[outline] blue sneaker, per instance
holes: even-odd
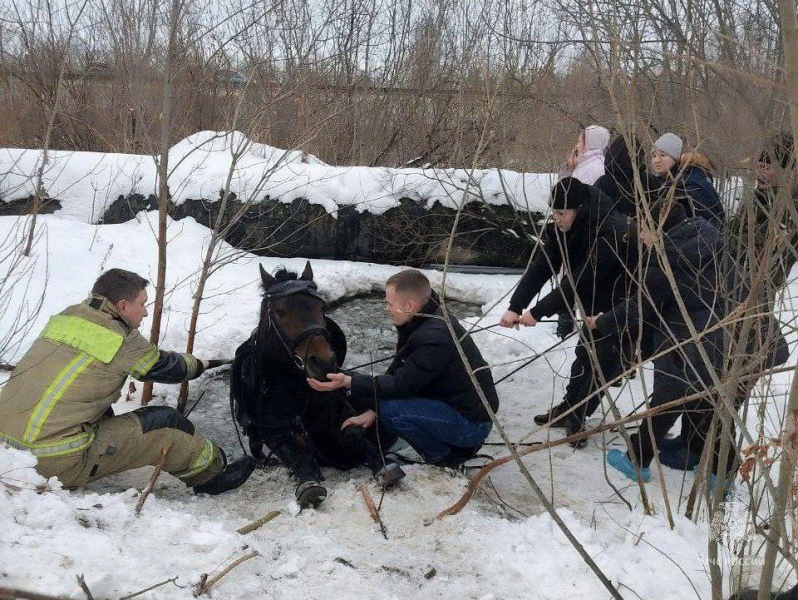
[[[700,463],[700,456],[689,452],[686,447],[681,447],[675,450],[668,450],[662,449],[659,453],[659,460],[664,465],[674,469],[688,471],[692,470]]]
[[[608,464],[619,471],[633,481],[637,481],[637,474],[633,465],[627,454],[618,449],[612,449],[607,453],[606,460]],[[641,474],[643,482],[650,482],[650,467],[641,467]]]

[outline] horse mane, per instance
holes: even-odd
[[[298,279],[298,275],[295,271],[291,271],[284,267],[279,267],[273,276],[275,280],[275,283],[279,283]],[[263,283],[261,283],[261,292],[265,293],[266,289]]]

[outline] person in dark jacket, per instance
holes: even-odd
[[[386,309],[398,331],[397,353],[386,373],[375,377],[362,375],[328,374],[328,382],[309,380],[311,387],[319,391],[329,391],[348,387],[352,404],[364,412],[345,421],[343,426],[356,425],[370,429],[377,420],[388,432],[403,438],[429,463],[454,468],[475,455],[489,434],[493,423],[461,359],[437,298],[424,274],[413,268],[394,274],[386,283]],[[490,370],[474,342],[453,316],[450,321],[480,388],[493,412],[498,411],[499,401]]]
[[[605,160],[605,173],[593,184],[612,200],[614,208],[622,213],[633,217],[637,216],[637,194],[635,188],[635,167],[641,180],[646,180],[646,164],[645,154],[642,146],[637,139],[632,137],[633,153],[629,149],[624,135],[618,135],[609,146]]]
[[[654,176],[648,181],[661,187],[660,196],[665,197],[670,194],[683,205],[688,216],[702,217],[719,229],[723,229],[725,213],[718,194],[713,185],[711,165],[708,158],[697,152],[683,153],[683,141],[673,133],[666,133],[655,141],[652,152],[651,169]]]
[[[535,326],[542,318],[550,316],[575,303],[588,315],[608,310],[628,293],[627,265],[636,265],[636,244],[634,220],[612,209],[611,201],[597,189],[572,178],[564,178],[553,187],[551,203],[557,233],[546,240],[522,277],[500,322],[504,327]],[[597,337],[584,330],[576,349],[576,358],[571,368],[571,375],[563,401],[548,412],[535,417],[536,424],[565,427],[568,436],[583,431],[585,419],[595,411],[601,400],[596,393],[602,378],[606,382],[616,378],[624,369],[623,355],[625,328],[620,326],[621,335]],[[524,314],[524,309],[562,266],[565,274],[560,283]],[[571,445],[582,448],[587,442],[583,439]],[[576,410],[561,418],[564,413],[577,406]],[[600,373],[595,369],[594,358],[598,361]]]
[[[692,430],[706,438],[714,414],[713,375],[722,372],[724,358],[722,329],[714,327],[725,315],[727,308],[720,283],[726,276],[722,265],[726,264],[723,238],[718,229],[704,219],[696,217],[688,218],[682,204],[667,199],[653,203],[650,208],[652,226],[643,218],[640,224],[640,238],[647,247],[652,249],[644,263],[645,272],[640,304],[636,293],[600,316],[586,319],[588,325],[601,335],[610,335],[621,321],[634,326],[641,317],[645,335],[658,335],[663,343],[660,348],[672,348],[669,352],[657,356],[654,361],[653,407],[695,394],[705,394],[683,405],[658,414],[642,423],[638,434],[631,435],[631,444],[626,453],[616,449],[607,453],[607,462],[631,479],[637,480],[637,473],[631,459],[640,467],[643,481],[651,479],[649,469],[656,447],[680,416],[689,420]],[[728,444],[728,452],[727,469],[732,468],[734,445]],[[720,447],[717,443],[712,472],[717,470]],[[691,341],[691,326],[699,334],[700,342]],[[673,277],[678,293],[674,293],[668,273]],[[680,301],[689,316],[686,321],[680,305]],[[708,365],[702,355],[702,349],[712,364]]]
[[[769,140],[756,161],[755,188],[753,197],[748,202],[741,202],[725,229],[726,243],[732,262],[733,281],[729,288],[734,291],[733,303],[749,301],[751,314],[756,314],[754,325],[748,329],[748,336],[745,340],[739,338],[744,329],[741,322],[730,330],[731,341],[728,368],[739,372],[740,378],[735,404],[738,409],[745,403],[756,384],[759,374],[786,362],[789,354],[789,348],[773,312],[776,295],[780,292],[795,261],[794,247],[798,246],[798,228],[789,208],[798,196],[798,191],[789,187],[794,184],[793,139],[788,133],[780,133]],[[683,419],[682,433],[674,438],[664,440],[660,446],[660,462],[677,469],[692,469],[699,461],[703,443],[691,442],[691,424]],[[750,279],[761,264],[769,267],[761,285],[757,286],[757,297],[747,300],[751,288]],[[786,207],[774,211],[775,201],[787,189]]]
[[[798,247],[798,222],[789,206],[798,204],[798,187],[796,183],[796,168],[793,137],[788,133],[782,133],[771,138],[756,162],[755,189],[752,199],[740,203],[730,223],[727,238],[730,250],[737,262],[749,271],[753,266],[769,261],[771,267],[767,277],[765,294],[771,306],[775,297],[785,284],[790,271],[796,260],[794,248]]]

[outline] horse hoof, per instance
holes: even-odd
[[[295,492],[296,501],[302,509],[309,508],[316,508],[327,498],[327,490],[322,485],[315,481],[306,481],[299,484]]]

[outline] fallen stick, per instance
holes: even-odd
[[[259,528],[268,522],[280,515],[280,511],[276,510],[270,512],[264,516],[249,524],[242,527],[237,530],[237,533],[244,535],[249,533]]]
[[[87,585],[84,578],[84,574],[79,574],[81,575],[77,575],[77,580],[79,585],[83,591],[86,596],[87,600],[95,600],[95,599]]]
[[[258,555],[258,551],[253,551],[248,554],[241,557],[232,563],[218,574],[212,578],[209,578],[205,580],[201,593],[207,592],[214,585],[236,567]]]
[[[154,469],[147,484],[141,494],[135,508],[135,513],[137,517],[139,516],[145,501],[153,489],[156,482],[160,474],[166,459],[166,448],[161,448],[161,455],[158,463]]]
[[[167,584],[177,581],[178,577],[172,578],[153,585],[147,588],[131,594],[122,597],[118,600],[129,600],[157,588]]]
[[[528,447],[537,445],[541,442],[515,442],[513,446],[520,447]],[[481,445],[486,446],[499,446],[506,447],[506,445],[502,442],[485,442]]]
[[[17,599],[24,600],[64,600],[64,597],[59,597],[20,590],[14,588],[0,587],[0,600],[13,600]]]
[[[204,573],[200,576],[200,580],[195,588],[193,593],[194,597],[197,597],[204,593],[206,583],[208,579],[208,573]]]
[[[515,453],[520,457],[542,450],[552,448],[593,435],[630,422],[639,421],[665,411],[679,406],[706,395],[704,391],[654,407],[637,414],[630,415],[620,420],[597,426],[589,430],[563,438],[538,444],[538,445],[519,450]],[[447,516],[458,514],[470,501],[483,478],[489,474],[495,468],[514,460],[513,456],[509,455],[495,460],[481,468],[470,480],[467,489],[456,503],[440,512],[434,517],[423,521],[424,525],[429,526],[435,521]]]
[[[387,541],[387,533],[383,522],[377,510],[372,497],[365,484],[361,484],[360,488],[359,488],[372,518],[375,522],[379,524],[383,536]]]

